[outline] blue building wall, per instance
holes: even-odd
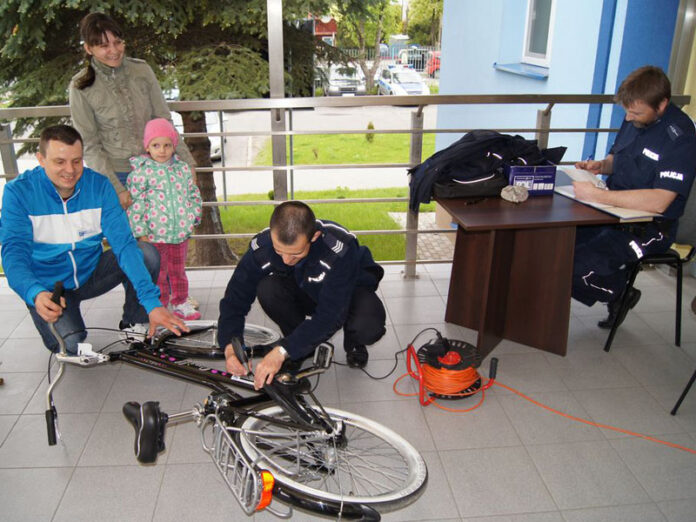
[[[652,63],[667,69],[679,0],[556,0],[548,77],[544,81],[495,69],[494,63],[512,63],[521,61],[527,4],[525,0],[445,0],[444,5],[440,94],[527,94],[532,93],[565,94],[614,93],[620,81],[630,71],[641,65]],[[536,113],[543,105],[480,105],[460,107],[441,107],[438,111],[438,128],[528,128],[536,126]],[[551,127],[579,127],[618,126],[623,118],[623,109],[607,105],[600,107],[564,104],[553,107]],[[573,161],[589,156],[603,156],[610,138],[604,133],[588,137],[580,133],[551,133],[548,146],[568,146],[565,160]],[[458,139],[459,135],[443,134],[436,137],[436,147],[441,149]]]

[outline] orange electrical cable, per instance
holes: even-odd
[[[549,406],[539,402],[529,397],[515,389],[494,380],[493,384],[497,385],[521,397],[538,406],[551,412],[574,421],[601,428],[607,429],[661,444],[691,453],[696,455],[696,450],[677,444],[666,441],[642,434],[603,424],[597,423],[568,414],[564,413]]]
[[[571,420],[596,427],[606,429],[660,444],[696,455],[696,449],[690,448],[653,437],[608,425],[597,423],[562,412],[535,400],[513,388],[496,381],[494,364],[497,365],[497,359],[493,358],[491,362],[491,377],[485,385],[481,384],[478,388],[472,389],[481,377],[473,366],[460,370],[453,370],[446,368],[437,368],[425,363],[421,364],[413,346],[415,339],[407,348],[407,372],[396,379],[393,385],[393,391],[399,396],[418,396],[422,406],[433,404],[442,410],[459,413],[469,412],[477,408],[483,403],[485,396],[485,390],[493,385],[497,385],[546,410]],[[467,409],[454,409],[443,406],[434,401],[438,396],[455,397],[466,397],[481,392],[481,397],[477,404]],[[398,390],[397,384],[408,375],[418,382],[419,388],[418,393],[405,393]],[[451,351],[438,359],[438,361],[451,363],[459,358],[455,354],[450,360]],[[431,396],[425,400],[426,391]]]

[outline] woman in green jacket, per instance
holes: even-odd
[[[72,77],[69,89],[70,110],[74,126],[82,135],[84,142],[84,159],[87,166],[108,177],[119,195],[119,199],[124,209],[132,204],[132,200],[125,186],[130,167],[129,158],[143,154],[143,139],[145,126],[148,121],[157,118],[165,118],[171,122],[171,115],[154,72],[145,61],[125,56],[125,44],[122,31],[116,22],[104,13],[90,13],[81,20],[80,31],[83,45],[89,61],[87,68]],[[179,140],[176,154],[191,167],[191,172],[195,174],[195,163],[183,140]]]

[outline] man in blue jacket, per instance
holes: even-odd
[[[608,304],[609,316],[597,324],[604,329],[624,321],[629,309],[636,305],[641,295],[639,290],[627,287],[627,268],[648,254],[660,253],[668,250],[675,238],[678,222],[683,213],[696,172],[696,131],[693,120],[671,102],[671,86],[668,78],[659,67],[645,66],[630,73],[620,86],[615,99],[625,108],[626,116],[608,156],[604,160],[579,162],[576,166],[597,174],[607,174],[607,189],[602,189],[589,182],[574,182],[575,195],[580,199],[614,206],[638,209],[661,214],[651,222],[613,226],[579,228],[576,235],[572,296],[589,307],[598,301]],[[621,298],[627,292],[625,301]]]
[[[279,325],[284,336],[264,357],[255,370],[255,385],[257,389],[270,382],[287,358],[296,363],[311,355],[316,347],[343,326],[347,364],[362,369],[368,361],[366,346],[375,343],[384,335],[386,315],[382,302],[375,293],[384,271],[373,259],[368,247],[359,245],[354,235],[336,223],[316,219],[310,207],[300,201],[288,201],[277,206],[272,215],[269,228],[256,235],[233,274],[220,305],[218,328],[219,346],[224,347],[228,371],[239,375],[247,372],[234,353],[233,343],[241,346],[245,318],[256,296],[267,315]]]
[[[81,135],[68,125],[56,125],[42,130],[37,156],[40,166],[25,172],[5,185],[2,203],[2,263],[10,286],[25,301],[46,348],[57,352],[58,344],[47,325],[55,322],[56,330],[64,337],[68,353],[76,354],[77,344],[87,338],[79,302],[101,295],[124,282],[126,289],[126,297],[120,329],[149,322],[149,336],[153,334],[157,326],[166,327],[178,334],[179,329],[188,330],[183,322],[160,305],[158,288],[153,282],[159,270],[159,257],[155,248],[146,243],[137,243],[131,233],[127,218],[109,181],[105,176],[83,166],[83,145]],[[52,290],[56,281],[62,281],[66,292],[59,305],[51,300]],[[101,242],[105,236],[112,248],[104,251]]]

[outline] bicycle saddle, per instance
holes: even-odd
[[[165,450],[165,442],[164,437],[166,424],[168,420],[168,415],[159,409],[159,402],[153,401],[148,401],[141,405],[137,402],[129,402],[125,404],[122,409],[124,415],[133,426],[135,430],[135,437],[134,450],[137,460],[142,463],[152,463],[156,461],[157,454]]]

